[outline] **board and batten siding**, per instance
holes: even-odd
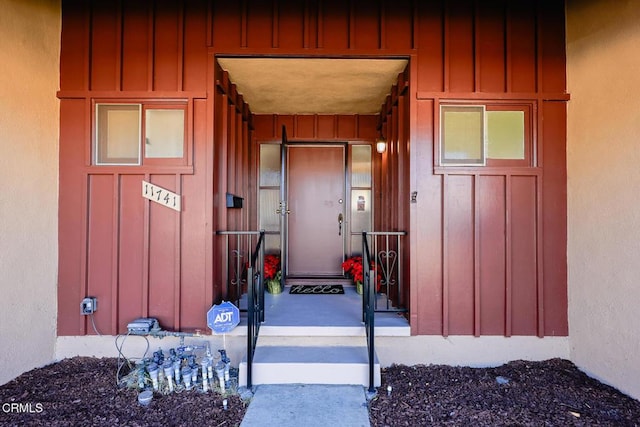
[[[206,0],[113,2],[64,0],[62,9],[60,183],[59,335],[92,334],[92,329],[78,309],[82,296],[98,296],[96,319],[102,333],[113,334],[125,331],[127,322],[138,316],[157,316],[166,329],[206,329],[205,310],[224,296],[219,243],[212,235],[216,229],[255,226],[255,117],[217,65],[214,55],[408,58],[407,83],[383,110],[379,121],[393,134],[392,148],[376,165],[376,186],[394,209],[380,218],[379,226],[407,230],[408,309],[413,334],[452,335],[567,335],[566,251],[566,107],[564,2],[552,0],[446,0],[438,1],[292,0],[223,2]],[[187,103],[188,164],[183,166],[91,166],[92,112],[95,101],[138,101],[142,100],[179,100]],[[437,151],[439,106],[442,102],[516,102],[532,105],[534,165],[516,168],[439,168],[434,160]],[[145,200],[139,194],[142,179],[183,195],[183,210],[179,213]],[[245,208],[233,213],[224,209],[224,193],[228,191],[245,198]],[[409,193],[417,191],[416,203],[410,203]]]

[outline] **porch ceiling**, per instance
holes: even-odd
[[[219,65],[229,73],[230,79],[235,84],[254,114],[377,114],[397,79],[398,74],[404,70],[408,62],[406,59],[345,59],[313,58],[218,58]]]

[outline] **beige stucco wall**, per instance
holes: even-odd
[[[636,398],[640,398],[640,0],[569,0],[567,4],[567,59],[568,87],[572,97],[568,107],[568,223],[569,308],[571,359],[586,372]]]
[[[59,85],[60,0],[0,0],[0,282],[0,385],[25,371],[51,362],[54,358],[56,335],[57,225],[59,105],[55,95]]]

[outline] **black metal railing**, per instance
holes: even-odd
[[[248,281],[247,296],[247,321],[248,325],[247,344],[247,388],[251,390],[252,384],[252,365],[259,332],[260,325],[264,320],[264,279],[263,275],[264,271],[264,231],[262,231],[254,252],[253,252],[247,274]]]
[[[224,237],[224,255],[222,269],[222,277],[224,284],[223,294],[226,299],[233,302],[239,307],[241,306],[241,299],[245,292],[245,287],[247,283],[247,271],[251,258],[253,252],[261,235],[265,231],[217,231],[216,234]]]
[[[375,311],[380,312],[407,312],[404,293],[403,270],[406,266],[403,264],[402,239],[407,233],[403,231],[383,231],[375,232],[363,232],[363,240],[367,240],[368,247],[372,249],[370,256],[375,264],[374,268],[377,274],[373,277],[380,281],[376,285],[377,296],[374,300]]]
[[[242,285],[246,282],[247,290],[247,304],[246,309],[240,309],[247,312],[247,388],[252,388],[252,365],[260,327],[264,319],[264,266],[265,230],[259,231],[220,231],[216,234],[226,236],[226,242],[225,275],[228,294],[236,295],[237,304],[240,308],[240,298],[242,294]],[[250,246],[257,237],[257,240],[254,247]]]
[[[363,319],[365,326],[367,340],[368,358],[369,393],[375,393],[374,378],[375,352],[375,314],[377,270],[371,260],[367,236],[367,232],[363,232],[362,236],[363,256],[362,254],[363,270]]]

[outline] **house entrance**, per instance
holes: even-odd
[[[314,278],[343,277],[341,265],[346,256],[361,252],[361,231],[371,231],[372,219],[372,167],[371,148],[369,144],[287,142],[285,136],[281,144],[265,143],[260,145],[259,196],[259,227],[267,231],[266,252],[280,255],[283,274],[290,278]]]

